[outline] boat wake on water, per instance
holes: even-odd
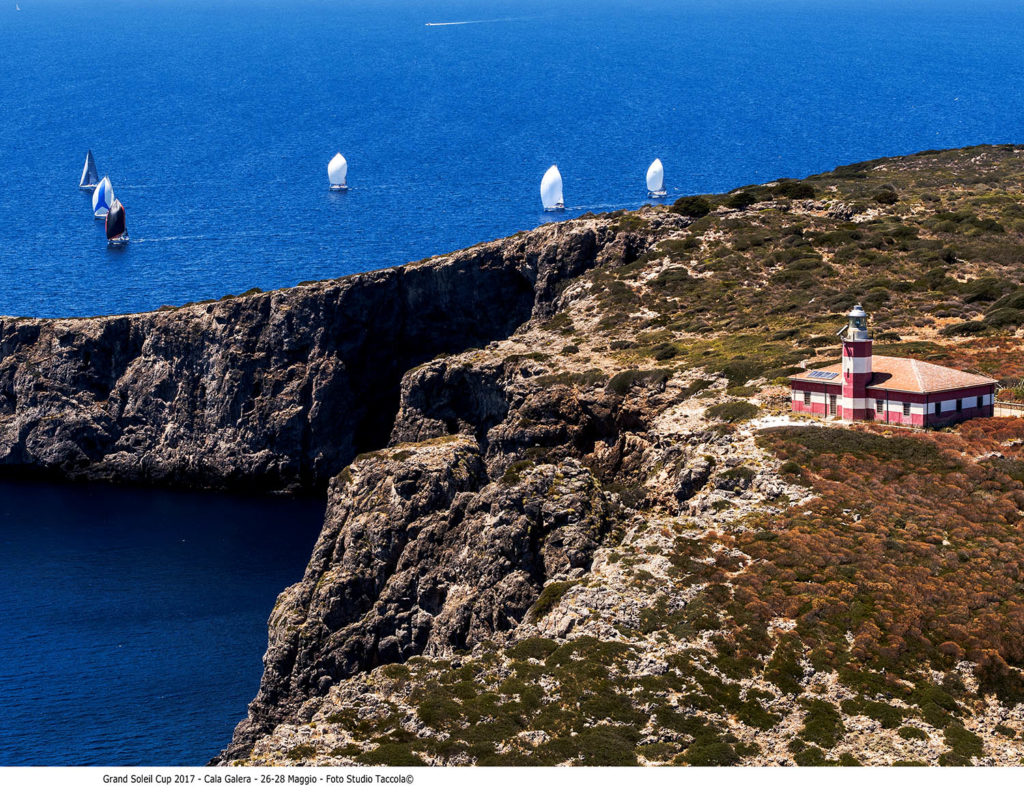
[[[453,26],[490,23],[507,22],[519,21],[525,18],[500,18],[498,19],[473,20],[440,22],[427,22],[424,26],[432,27]]]
[[[208,239],[212,236],[206,235],[182,235],[180,236],[172,236],[148,238],[134,238],[133,242],[137,243],[158,242],[178,241],[183,240],[199,240]]]

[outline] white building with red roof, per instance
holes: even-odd
[[[848,325],[839,333],[842,340],[842,360],[835,364],[791,376],[791,405],[793,411],[851,420],[869,420],[922,427],[944,425],[972,418],[993,416],[996,380],[983,376],[908,358],[872,355],[872,340],[867,328],[867,315],[858,304],[848,315]]]

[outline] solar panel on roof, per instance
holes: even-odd
[[[828,380],[837,377],[838,373],[829,372],[825,371],[814,371],[810,373],[810,377],[824,380]]]

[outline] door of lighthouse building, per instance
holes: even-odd
[[[837,412],[837,396],[834,394],[829,395],[828,410],[828,416],[836,416]]]

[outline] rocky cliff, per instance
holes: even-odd
[[[991,373],[1013,394],[1024,375],[1024,210],[1024,153],[1013,147],[980,147],[854,164],[830,173],[557,224],[405,268],[138,316],[67,321],[4,320],[0,326],[0,467],[39,474],[222,487],[328,490],[328,514],[304,577],[281,595],[272,612],[262,685],[220,762],[236,764],[1004,764],[1024,762],[1024,442],[1024,420],[998,418],[930,434],[823,424],[787,415],[787,373],[835,360],[837,316],[858,300],[871,312],[878,353],[912,356]]]
[[[611,229],[608,223],[584,222],[549,227],[418,264],[293,288],[137,315],[74,320],[0,319],[0,471],[167,484],[190,487],[295,490],[320,488],[359,452],[386,444],[395,413],[402,373],[433,357],[502,339],[528,319],[547,315],[564,281],[607,259],[635,257],[644,244],[640,236]]]

